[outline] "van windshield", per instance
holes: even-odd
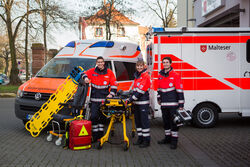
[[[95,59],[83,58],[54,58],[48,62],[37,74],[36,77],[53,78],[66,78],[73,68],[77,66],[82,66],[85,71],[91,68],[95,67],[96,61]]]

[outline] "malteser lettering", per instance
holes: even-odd
[[[230,50],[231,46],[227,46],[213,45],[208,45],[208,49],[211,50]]]

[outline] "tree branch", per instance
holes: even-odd
[[[3,15],[1,13],[0,16],[5,23],[7,24],[7,22]]]
[[[27,14],[31,14],[39,11],[41,10],[35,9],[33,10],[31,10],[23,15],[19,21],[15,29],[14,36],[15,39],[17,34],[17,33],[20,25],[23,20],[26,16]]]

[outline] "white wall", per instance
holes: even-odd
[[[193,11],[193,0],[182,0],[178,0],[177,3],[177,27],[187,27],[187,20],[190,19],[194,18]],[[188,21],[188,27],[192,27],[194,26],[194,22],[192,21]],[[188,17],[187,14],[187,7],[188,7]],[[188,1],[188,6],[187,5],[187,1]]]
[[[123,37],[117,36],[117,28],[112,26],[111,29],[112,35],[111,40],[122,41],[130,41],[135,42],[139,44],[140,38],[140,36],[138,30],[138,26],[130,25],[124,25],[125,33],[125,37]],[[86,27],[86,35],[87,39],[97,39],[106,40],[105,34],[106,36],[105,26],[92,26],[88,25],[90,26]],[[103,29],[103,37],[95,37],[95,28],[97,27],[102,27]]]

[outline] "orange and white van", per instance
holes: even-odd
[[[52,59],[31,79],[20,86],[18,90],[17,95],[15,102],[15,113],[17,118],[21,119],[25,123],[31,118],[33,114],[39,110],[43,103],[44,103],[49,99],[50,95],[54,93],[57,89],[59,85],[63,83],[65,79],[71,71],[75,66],[82,66],[86,70],[95,67],[97,57],[101,56],[104,58],[106,66],[111,69],[114,73],[116,77],[119,84],[117,89],[128,90],[130,87],[134,78],[135,64],[138,59],[142,59],[140,48],[137,44],[125,42],[108,41],[90,40],[81,40],[77,41],[73,41],[69,43]],[[60,112],[64,113],[64,109]]]
[[[194,124],[200,127],[213,127],[218,119],[218,113],[237,112],[243,117],[250,116],[250,35],[250,28],[185,28],[154,28],[147,50],[147,63],[151,71],[152,87],[150,93],[150,102],[151,108],[154,112],[154,117],[161,117],[161,112],[160,107],[157,102],[157,88],[158,72],[163,68],[161,59],[167,56],[172,58],[172,68],[181,75],[183,84],[185,100],[185,109],[192,111]]]

